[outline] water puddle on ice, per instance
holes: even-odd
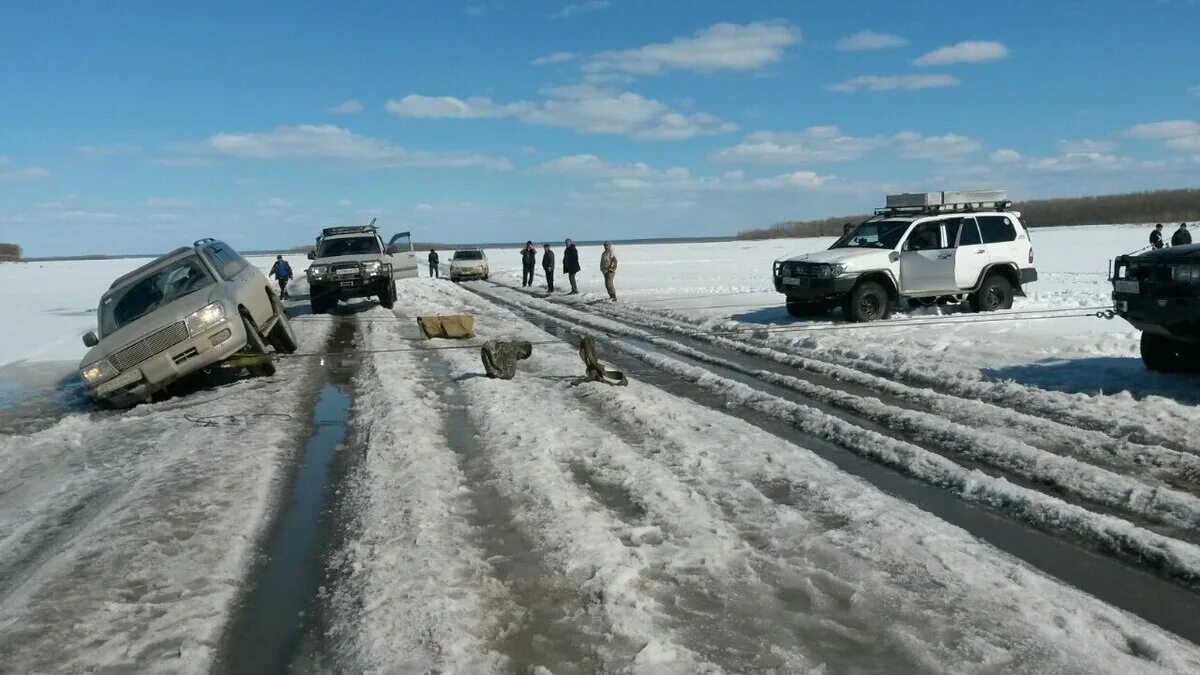
[[[352,403],[350,387],[356,359],[341,359],[335,355],[322,360],[327,379],[320,389],[313,410],[311,434],[307,440],[287,492],[284,505],[261,552],[261,562],[250,578],[246,595],[225,637],[224,651],[215,671],[233,673],[285,673],[290,671],[301,645],[306,626],[321,591],[322,557],[332,529],[325,516],[337,480],[336,457],[344,449]],[[337,328],[330,342],[330,353],[353,349],[354,325],[347,323]]]
[[[83,382],[78,378],[77,362],[71,361],[56,362],[17,362],[0,367],[0,433],[32,433],[48,427],[67,413],[88,410],[90,406],[85,396]]]

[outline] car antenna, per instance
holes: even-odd
[[[373,227],[377,221],[377,217],[373,217],[369,224],[368,222],[368,227]]]

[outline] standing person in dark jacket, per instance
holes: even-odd
[[[533,285],[534,273],[536,263],[537,253],[532,241],[527,241],[525,247],[521,250],[522,268],[522,287],[528,287]]]
[[[1192,244],[1192,239],[1189,231],[1188,231],[1186,222],[1180,224],[1179,229],[1176,230],[1171,239],[1171,246],[1177,246]]]
[[[1160,249],[1164,247],[1162,232],[1163,227],[1161,223],[1155,225],[1155,227],[1151,232],[1149,238],[1150,245],[1154,249]]]
[[[544,251],[542,259],[542,264],[547,284],[547,291],[552,294],[554,291],[553,279],[555,262],[555,256],[548,243],[544,244]]]
[[[570,294],[578,294],[575,275],[581,270],[579,262],[578,252],[571,239],[566,239],[563,260],[563,269],[569,280],[571,288]]]
[[[429,273],[429,277],[440,277],[439,268],[439,255],[432,247],[428,255]]]
[[[288,298],[289,296],[286,290],[287,285],[293,276],[293,272],[289,263],[285,261],[281,255],[279,255],[271,268],[268,276],[272,276],[277,280],[280,290],[280,298]]]

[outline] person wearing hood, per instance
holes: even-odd
[[[429,275],[431,277],[439,277],[439,256],[435,249],[431,248],[428,255]]]
[[[521,251],[522,267],[522,287],[531,287],[533,283],[537,254],[536,250],[530,239]]]
[[[577,294],[576,275],[581,269],[579,262],[578,253],[576,247],[571,239],[566,239],[563,260],[563,271],[568,277],[571,288],[570,294]]]
[[[1159,222],[1151,232],[1149,238],[1150,246],[1154,249],[1160,249],[1164,247],[1163,237],[1162,233],[1163,227]]]

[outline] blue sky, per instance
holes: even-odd
[[[459,242],[717,235],[785,220],[860,212],[880,203],[885,192],[1002,186],[1018,199],[1200,185],[1200,3],[1188,1],[962,2],[636,2],[632,0],[301,3],[288,9],[267,2],[82,2],[0,4],[0,241],[17,241],[31,255],[156,252],[202,236],[218,236],[244,249],[303,245],[321,226],[379,218],[385,230],[412,230],[419,240]]]

